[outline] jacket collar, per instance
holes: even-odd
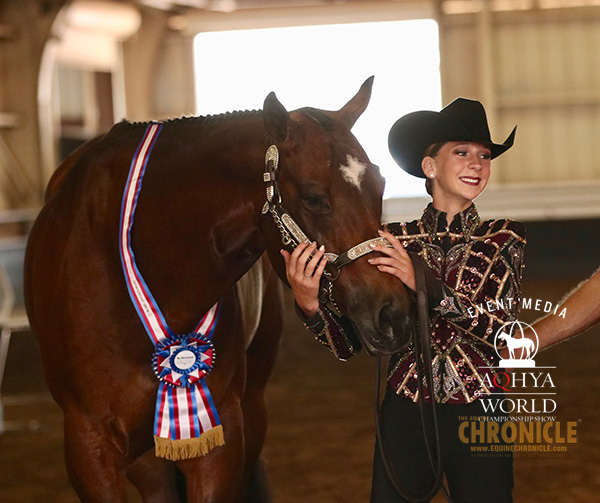
[[[449,231],[458,234],[463,234],[468,241],[473,233],[480,223],[480,218],[477,210],[474,204],[456,215],[453,221],[448,223],[446,213],[435,208],[431,202],[425,209],[421,219],[425,230],[434,240],[436,233]]]

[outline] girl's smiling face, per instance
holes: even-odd
[[[424,157],[422,167],[426,177],[433,180],[433,194],[434,204],[438,209],[455,208],[465,209],[471,205],[472,201],[482,193],[486,186],[490,177],[491,155],[489,148],[478,142],[450,141],[443,145],[435,157]]]

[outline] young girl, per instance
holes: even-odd
[[[508,322],[515,320],[519,301],[525,234],[523,224],[508,220],[481,220],[473,203],[486,187],[490,174],[490,161],[512,147],[516,128],[503,144],[494,144],[491,140],[484,109],[481,102],[458,98],[439,112],[419,111],[400,118],[391,129],[389,137],[390,151],[400,167],[412,175],[426,179],[426,187],[433,200],[426,208],[421,219],[410,222],[389,224],[381,234],[393,247],[377,246],[367,260],[385,274],[391,274],[415,291],[414,270],[407,251],[418,253],[428,265],[429,302],[431,321],[431,347],[434,390],[425,390],[426,400],[433,398],[441,405],[437,408],[443,471],[454,503],[506,503],[512,501],[513,474],[511,452],[498,449],[482,454],[484,448],[498,445],[484,434],[472,436],[469,430],[495,414],[484,411],[480,398],[498,399],[494,378],[498,358],[495,349],[496,334]],[[414,348],[413,344],[391,357],[387,389],[381,412],[383,442],[402,484],[417,496],[426,494],[432,486],[434,477],[423,434],[418,399]],[[348,323],[318,304],[317,293],[325,259],[321,248],[309,259],[316,247],[316,243],[300,245],[292,254],[282,250],[286,262],[288,278],[296,299],[298,313],[308,327],[341,358],[354,354],[360,349]],[[373,471],[371,503],[407,501],[396,492],[389,480],[376,447]]]

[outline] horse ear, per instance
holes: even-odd
[[[352,128],[356,121],[364,111],[369,103],[374,79],[374,76],[370,76],[363,84],[355,96],[345,105],[340,109],[337,113],[341,121],[346,124],[350,128]]]
[[[264,101],[263,112],[263,116],[264,124],[269,134],[271,134],[276,140],[281,142],[287,139],[289,131],[289,113],[277,98],[274,92],[270,92]]]

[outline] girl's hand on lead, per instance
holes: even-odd
[[[414,269],[410,257],[398,239],[390,233],[380,230],[379,235],[387,239],[392,246],[391,248],[386,246],[378,245],[372,245],[372,249],[387,256],[367,259],[369,263],[376,266],[380,271],[385,272],[394,276],[401,280],[407,287],[414,291],[416,290]]]
[[[316,251],[316,242],[305,242],[300,244],[291,254],[285,250],[281,250],[286,266],[286,276],[291,287],[297,304],[304,314],[309,318],[315,314],[319,306],[318,296],[320,279],[327,263],[327,259],[324,255],[325,250],[323,245]]]

